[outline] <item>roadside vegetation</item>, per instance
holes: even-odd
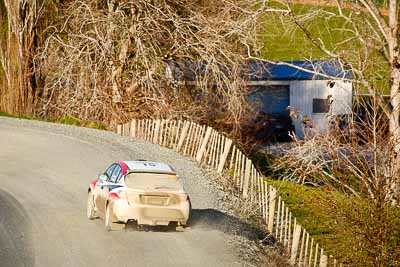
[[[72,125],[102,130],[107,130],[107,126],[101,122],[91,121],[85,121],[66,115],[60,118],[56,119],[48,119],[32,115],[15,115],[0,111],[0,116],[21,119],[30,120],[34,120],[50,122],[64,124],[68,125]]]
[[[239,74],[239,67],[250,58],[269,62],[299,60],[334,60],[353,72],[355,91],[369,94],[372,100],[365,104],[369,113],[362,118],[355,115],[348,121],[348,129],[338,127],[330,136],[312,136],[307,140],[293,140],[293,145],[283,151],[283,156],[260,165],[282,192],[282,196],[298,219],[327,250],[347,263],[363,266],[398,266],[400,255],[399,225],[400,187],[400,101],[399,0],[392,0],[375,2],[371,0],[335,1],[331,6],[305,5],[251,0],[229,1],[206,0],[202,1],[181,0],[177,1],[139,1],[15,0],[0,1],[0,75],[0,109],[6,111],[0,115],[57,122],[101,129],[135,118],[188,118],[213,126],[240,140],[244,140],[241,129],[254,113],[246,100],[247,90]],[[180,63],[188,77],[194,73],[193,83],[197,86],[185,85],[165,74],[170,62]],[[390,100],[384,100],[381,94],[390,94]]]
[[[373,202],[346,195],[329,187],[316,187],[308,185],[301,185],[269,178],[267,181],[278,188],[280,195],[300,224],[306,228],[313,237],[326,251],[326,253],[337,256],[341,262],[355,266],[370,265],[377,257],[388,266],[398,266],[400,257],[400,208],[391,205],[385,204],[382,208],[384,212],[379,211]],[[378,248],[382,249],[384,253],[377,255]]]
[[[294,214],[326,249],[331,250],[345,262],[355,266],[398,266],[400,257],[399,222],[400,188],[400,97],[399,22],[399,1],[393,0],[378,4],[372,1],[335,1],[331,7],[318,6],[276,5],[282,9],[287,9],[289,13],[271,13],[265,16],[265,30],[262,35],[266,44],[262,53],[265,59],[284,60],[304,59],[309,60],[325,59],[338,61],[345,67],[352,70],[356,92],[367,93],[371,96],[368,101],[356,104],[363,106],[365,111],[360,117],[356,112],[348,118],[347,127],[340,127],[340,121],[333,121],[331,133],[323,135],[309,135],[306,140],[293,139],[292,144],[282,148],[279,157],[268,157],[268,167],[263,166],[265,173],[274,178],[285,198],[290,204]],[[390,94],[390,101],[384,101],[381,94]],[[310,213],[308,219],[304,214]]]

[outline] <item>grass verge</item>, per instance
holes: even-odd
[[[331,191],[325,188],[318,188],[270,179],[265,180],[279,189],[280,195],[285,202],[292,214],[297,220],[324,249],[327,255],[333,255],[342,262],[355,266],[369,266],[373,265],[374,257],[386,258],[382,261],[389,263],[387,266],[395,266],[400,263],[399,259],[400,255],[400,209],[389,205],[383,207],[384,212],[378,213],[375,204],[364,199],[358,199],[352,196],[345,195],[337,191]]]
[[[77,118],[71,116],[65,115],[63,117],[52,120],[32,115],[15,115],[0,111],[0,116],[14,118],[30,120],[34,120],[50,122],[64,124],[68,125],[72,125],[102,130],[107,130],[107,126],[104,123],[95,121],[89,121],[81,120]]]

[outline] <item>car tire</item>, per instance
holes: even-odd
[[[192,218],[192,206],[190,198],[188,199],[189,205],[189,212],[188,219],[186,223],[186,226],[189,224]]]
[[[87,218],[90,220],[92,220],[96,218],[95,210],[94,209],[93,194],[90,190],[87,197]]]

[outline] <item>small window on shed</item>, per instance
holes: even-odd
[[[328,113],[330,110],[330,102],[329,98],[327,99],[313,99],[313,113]]]

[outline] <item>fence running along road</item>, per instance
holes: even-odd
[[[291,265],[320,267],[333,266],[343,266],[333,256],[325,254],[323,249],[297,221],[279,195],[276,188],[268,184],[249,158],[228,138],[211,127],[184,120],[145,119],[139,120],[134,119],[130,122],[117,126],[117,133],[121,135],[144,140],[175,150],[186,156],[194,158],[198,163],[212,167],[221,175],[228,175],[234,185],[240,192],[241,198],[251,203],[262,217],[267,229],[288,251]]]

